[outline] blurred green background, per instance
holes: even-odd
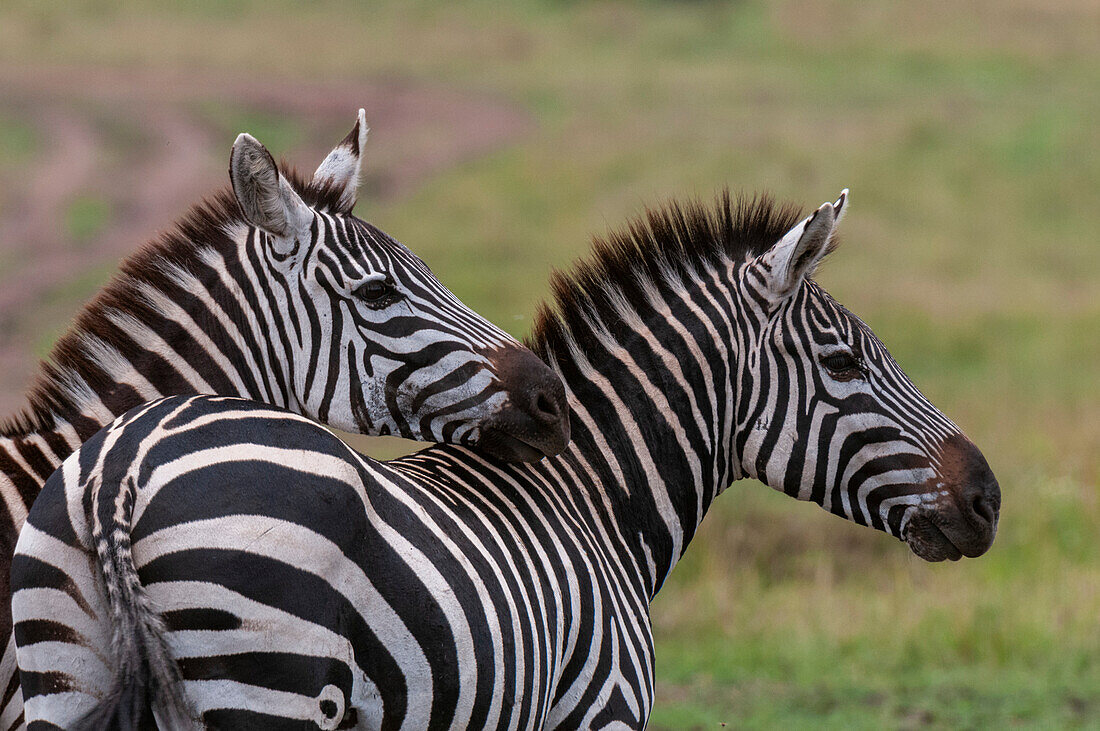
[[[745,481],[723,495],[654,607],[658,684],[654,728],[785,727],[1100,727],[1100,142],[1100,5],[1095,0],[606,2],[182,2],[155,8],[136,3],[8,0],[0,6],[0,406],[12,411],[40,358],[82,303],[130,252],[211,188],[223,184],[229,148],[237,131],[252,131],[274,151],[310,170],[365,106],[372,125],[366,190],[357,212],[419,252],[458,296],[518,336],[524,335],[551,270],[586,252],[589,237],[668,197],[711,197],[719,188],[768,189],[809,207],[852,189],[843,244],[817,278],[873,327],[922,389],[981,446],[1002,483],[1001,533],[988,556],[955,564],[924,565],[899,543]],[[374,454],[395,454],[401,445],[370,443]]]

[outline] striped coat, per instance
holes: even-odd
[[[30,395],[30,409],[0,427],[0,580],[5,588],[18,532],[43,483],[70,453],[112,419],[143,402],[169,394],[212,393],[245,397],[293,410],[344,430],[468,444],[507,459],[535,459],[560,450],[568,439],[562,388],[556,376],[526,348],[458,301],[414,254],[384,233],[352,215],[360,179],[360,153],[368,135],[362,109],[354,128],[306,182],[279,170],[265,148],[246,134],[237,139],[230,160],[231,191],[222,192],[190,212],[176,229],[137,254],[60,341]],[[14,642],[9,641],[0,668],[0,731],[20,724],[22,704],[15,675]],[[11,638],[10,602],[0,602],[0,634]]]
[[[573,439],[563,454],[530,464],[505,464],[459,447],[439,446],[384,464],[358,456],[320,428],[287,413],[233,400],[169,399],[133,412],[96,436],[51,479],[20,540],[14,600],[30,718],[62,726],[153,713],[163,724],[242,728],[641,728],[654,707],[654,657],[648,605],[684,552],[712,502],[732,480],[749,477],[899,538],[926,561],[983,554],[995,536],[1000,497],[996,480],[978,449],[914,387],[867,326],[827,295],[809,276],[832,246],[834,229],[846,206],[844,196],[804,219],[764,200],[720,201],[717,211],[672,206],[597,245],[593,259],[554,281],[556,310],[544,310],[530,342],[566,383]]]

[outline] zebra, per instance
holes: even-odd
[[[190,211],[173,231],[140,251],[122,267],[122,273],[86,308],[57,346],[30,394],[29,409],[0,426],[1,576],[5,592],[18,531],[43,483],[70,453],[116,416],[144,402],[164,395],[204,393],[239,396],[282,407],[343,430],[467,444],[505,459],[537,459],[563,448],[568,439],[563,387],[550,369],[517,341],[461,303],[412,252],[381,231],[351,214],[358,195],[362,155],[368,131],[363,109],[354,126],[307,181],[290,170],[281,171],[266,148],[247,133],[237,137],[230,158],[231,186]],[[12,639],[0,667],[0,688],[5,688],[0,730],[18,725],[21,712]],[[10,601],[0,601],[0,628],[11,639]]]
[[[528,345],[556,369],[566,388],[573,440],[562,454],[538,462],[508,465],[456,445],[435,445],[406,458],[381,463],[357,454],[324,430],[285,411],[232,399],[170,398],[135,410],[99,433],[50,478],[20,538],[13,581],[19,659],[30,718],[41,728],[91,728],[104,721],[186,728],[642,728],[654,704],[654,650],[649,607],[717,496],[734,480],[749,478],[900,539],[927,562],[980,556],[993,544],[1000,508],[999,484],[980,450],[915,387],[867,325],[829,296],[811,276],[835,244],[834,230],[846,208],[847,190],[806,217],[765,197],[719,195],[717,206],[669,203],[596,243],[591,258],[552,280],[555,305],[541,307]]]

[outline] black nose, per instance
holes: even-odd
[[[986,529],[991,532],[995,529],[999,515],[1000,499],[1000,491],[998,482],[986,465],[984,470],[973,473],[968,479],[959,496],[960,509],[966,519],[980,529]]]
[[[965,556],[976,556],[987,551],[994,539],[998,524],[1001,496],[998,482],[981,451],[961,434],[948,440],[941,449],[941,468],[945,481],[952,493],[954,506],[957,511],[958,521],[944,515],[945,525],[953,541]]]
[[[531,351],[520,346],[499,351],[493,359],[501,386],[508,396],[508,404],[485,426],[486,437],[478,444],[491,454],[510,461],[529,461],[560,453],[568,445],[570,428],[569,415],[564,387],[558,375]]]
[[[508,355],[506,364],[502,364],[497,371],[503,385],[509,394],[512,405],[533,421],[537,429],[550,432],[554,442],[561,441],[561,448],[568,439],[568,423],[565,391],[560,379],[546,364],[525,347],[514,351]],[[560,434],[564,429],[564,440]]]
[[[978,528],[987,528],[991,533],[995,530],[999,514],[1001,498],[999,485],[984,456],[978,448],[967,440],[965,445],[960,448],[961,455],[963,483],[958,493],[959,507],[965,518]]]

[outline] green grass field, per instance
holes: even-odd
[[[589,237],[670,196],[709,196],[722,187],[769,190],[812,207],[851,187],[843,244],[817,278],[873,327],[922,389],[980,445],[1000,480],[1004,498],[999,537],[986,557],[947,565],[922,564],[905,546],[745,481],[722,497],[654,607],[659,688],[653,728],[743,727],[911,728],[1100,727],[1100,123],[1100,6],[1086,0],[978,0],[974,2],[663,2],[383,3],[189,2],[170,11],[123,3],[13,0],[0,8],[0,61],[30,69],[60,65],[200,69],[296,80],[364,78],[438,86],[508,100],[536,121],[520,140],[452,166],[394,200],[361,203],[359,213],[409,243],[465,301],[517,335],[525,334],[552,267],[565,265],[586,250]],[[0,169],[18,170],[39,140],[0,100]],[[67,221],[75,233],[94,230],[113,209],[89,191]],[[256,121],[289,146],[300,138],[293,119],[281,121],[270,111]],[[389,130],[375,127],[370,145],[384,148]],[[347,99],[349,124],[360,101]]]

